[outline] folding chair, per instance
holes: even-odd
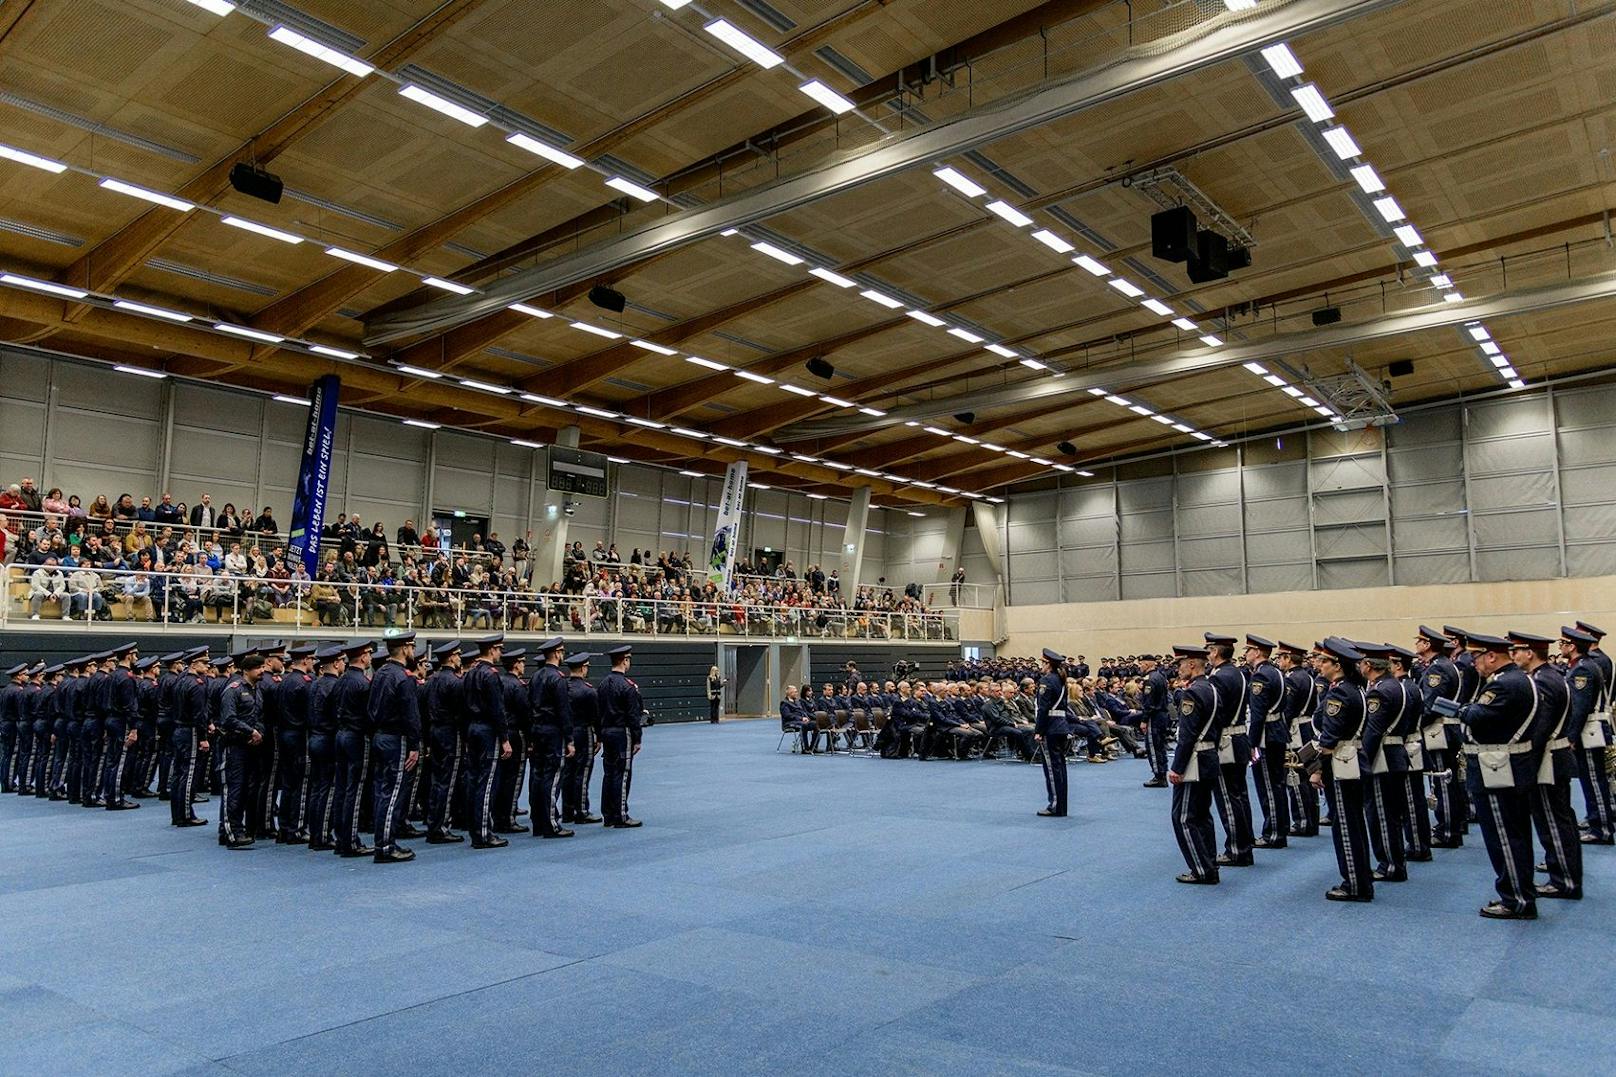
[[[828,747],[828,751],[832,753],[836,752],[835,733],[830,713],[821,710],[813,713],[816,729],[813,745],[816,751],[821,736],[825,737]]]
[[[868,714],[862,709],[855,709],[852,713],[852,731],[849,735],[850,743],[853,735],[856,734],[863,739],[863,754],[869,755],[874,753],[874,735],[876,730],[872,725]]]

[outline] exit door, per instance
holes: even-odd
[[[724,645],[721,667],[726,683],[725,712],[738,715],[762,715],[770,712],[769,647],[765,645]]]

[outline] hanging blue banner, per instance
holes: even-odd
[[[289,559],[301,562],[311,578],[317,574],[320,541],[329,482],[340,381],[337,375],[324,375],[310,386],[310,406],[297,486],[294,495],[288,547]]]

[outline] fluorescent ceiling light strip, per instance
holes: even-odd
[[[1509,365],[1509,360],[1501,354],[1495,353],[1491,353],[1487,356],[1491,364],[1500,369]]]
[[[789,265],[801,265],[804,260],[798,256],[767,242],[758,242],[751,244],[752,248],[760,253]]]
[[[1075,250],[1074,246],[1049,230],[1045,229],[1031,233],[1033,238],[1058,253],[1064,254]]]
[[[1193,432],[1194,429],[1185,424],[1175,422],[1171,425],[1175,431],[1188,434]]]
[[[1245,369],[1254,374],[1260,376],[1265,376],[1270,372],[1258,362],[1248,362],[1243,365]]]
[[[752,445],[751,451],[773,456],[782,454],[783,450],[776,447],[770,446]]]
[[[948,329],[948,333],[968,342],[969,343],[980,343],[985,339],[979,335],[958,327]]]
[[[1116,278],[1107,283],[1123,294],[1131,298],[1136,298],[1145,294],[1142,290],[1127,280],[1122,278]]]
[[[714,435],[713,440],[719,443],[730,447],[743,448],[748,447],[748,443],[743,440],[735,439],[722,436]]]
[[[948,437],[952,436],[949,431],[933,426],[927,426],[923,428],[926,432],[937,436]]]
[[[402,364],[398,364],[396,368],[399,372],[416,377],[436,380],[443,377],[442,371]]]
[[[1341,160],[1351,160],[1362,155],[1361,149],[1346,128],[1338,126],[1324,130],[1323,137],[1326,142]]]
[[[1155,414],[1152,409],[1141,405],[1134,404],[1129,406],[1129,410],[1136,414],[1147,417]]]
[[[1446,273],[1435,275],[1431,278],[1431,284],[1439,288],[1446,289],[1452,287],[1452,281],[1450,276]]]
[[[1192,434],[1192,436],[1197,439],[1206,442],[1213,441],[1212,436],[1203,432],[1197,431]]]
[[[968,197],[978,197],[986,193],[986,189],[973,181],[952,167],[943,167],[934,171],[933,175]]]
[[[980,443],[982,448],[996,452],[1006,452],[1005,447],[991,442],[984,441]]]
[[[836,286],[842,288],[856,287],[856,282],[851,279],[824,268],[816,267],[809,270],[810,274]]]
[[[569,324],[571,328],[608,339],[621,339],[624,334],[578,321]]]
[[[1047,365],[1035,359],[1027,358],[1023,358],[1019,360],[1022,365],[1030,369],[1043,371],[1048,369]]]
[[[1321,415],[1328,418],[1333,417],[1334,413],[1327,407],[1319,406],[1314,408],[1315,411]]]
[[[278,25],[268,32],[271,39],[361,78],[371,75],[374,70],[372,66],[294,31],[283,25]]]
[[[1387,223],[1396,223],[1406,219],[1406,215],[1394,197],[1389,196],[1375,201],[1374,205],[1376,209]]]
[[[1423,236],[1411,225],[1401,225],[1394,229],[1394,233],[1399,242],[1411,249],[1424,246]]]
[[[936,487],[934,483],[932,483],[920,480],[911,480],[910,485],[925,489],[935,489]]]
[[[1284,79],[1296,77],[1302,74],[1303,68],[1286,43],[1281,42],[1261,50],[1263,56],[1277,77]]]
[[[632,339],[630,343],[645,350],[666,356],[672,356],[677,354],[676,350],[640,339]]]
[[[555,316],[549,312],[521,303],[514,303],[509,305],[508,309],[539,319],[548,319]],[[673,354],[671,351],[667,354]]]
[[[819,400],[837,407],[848,408],[856,407],[853,403],[844,399],[829,395],[820,395]]]
[[[753,61],[766,70],[784,63],[784,59],[724,19],[719,18],[703,27],[707,32]]]
[[[946,324],[943,319],[938,318],[925,311],[919,310],[911,310],[907,312],[909,317],[931,327],[940,327]]]
[[[272,397],[273,400],[288,404],[309,407],[311,403],[308,399],[282,394],[277,394]]]
[[[819,459],[811,456],[800,454],[791,454],[792,459],[805,463],[812,464],[816,464],[821,463]]]
[[[1517,379],[1518,380],[1513,380],[1508,383],[1510,388],[1519,390],[1526,387],[1524,381]]]
[[[1501,348],[1494,342],[1489,340],[1481,342],[1480,347],[1484,354],[1491,355],[1496,355],[1500,354]]]
[[[1414,258],[1415,263],[1423,268],[1433,268],[1439,263],[1436,255],[1429,251],[1422,250],[1415,253]]]
[[[365,255],[336,247],[330,247],[324,252],[328,255],[383,272],[393,272],[398,270],[399,266]]]
[[[1172,324],[1176,327],[1187,332],[1197,332],[1199,328],[1196,323],[1188,319],[1180,317],[1173,320]]]
[[[481,127],[488,122],[487,117],[412,84],[406,84],[397,92],[406,98],[474,128]]]
[[[525,439],[510,439],[510,444],[520,447],[534,449],[542,448],[543,446],[539,443],[526,440]]]
[[[281,336],[246,327],[221,322],[215,324],[213,328],[221,332],[267,343],[281,343],[286,339]]]
[[[576,169],[584,163],[581,159],[545,143],[524,133],[518,132],[509,136],[506,141],[511,144],[568,169]]]
[[[0,157],[49,172],[59,174],[65,171],[67,166],[58,162],[0,143]]]
[[[1280,376],[1272,374],[1265,374],[1263,377],[1268,384],[1277,388],[1283,388],[1286,384],[1285,380]]]
[[[423,284],[459,295],[465,295],[472,294],[475,289],[434,276],[426,276],[421,278]]]
[[[952,494],[957,494],[960,492],[957,488],[941,485],[937,485],[936,489],[941,492]]]
[[[146,368],[124,365],[115,365],[113,369],[120,372],[155,379],[162,379],[167,377],[167,373]]]
[[[797,395],[807,397],[814,397],[818,395],[814,390],[803,388],[790,383],[781,382],[778,387],[784,391]]]
[[[1311,396],[1305,395],[1297,399],[1305,406],[1312,408],[1320,406],[1320,402]]]
[[[234,4],[223,0],[186,0],[191,4],[215,15],[222,16],[232,13],[235,9]]]
[[[1108,395],[1105,399],[1109,402],[1120,407],[1130,407],[1132,402],[1122,397],[1115,395]]]
[[[653,429],[664,429],[666,425],[649,419],[631,416],[628,416],[627,421],[632,424]]]
[[[748,480],[747,485],[750,488],[758,490],[770,490],[771,486],[765,484],[749,481]]]
[[[695,478],[701,478],[706,477],[703,473],[690,470],[682,470],[678,472],[682,477]]]
[[[1293,398],[1299,398],[1304,395],[1302,390],[1290,386],[1286,386],[1281,389],[1285,394]]]
[[[1352,177],[1366,194],[1376,194],[1386,190],[1386,186],[1372,165],[1365,164],[1350,169]]]
[[[441,429],[441,424],[432,422],[414,419],[404,419],[402,424],[424,429],[432,430]]]
[[[720,363],[698,356],[692,356],[686,355],[685,360],[686,362],[716,371],[726,371],[730,369],[727,365]]]
[[[1500,374],[1510,380],[1514,380],[1519,377],[1518,372],[1511,366],[1507,366],[1500,368]]]
[[[1075,469],[1068,465],[1057,463],[1053,465],[1055,469],[1064,472],[1071,472]]]
[[[559,409],[568,409],[571,405],[565,401],[545,396],[523,392],[519,395],[522,400]]]
[[[854,468],[854,473],[866,477],[883,477],[879,471],[863,468]]]
[[[1109,276],[1111,272],[1106,266],[1089,256],[1085,255],[1073,259],[1074,263],[1093,275],[1099,277]]]
[[[966,444],[975,446],[980,444],[979,439],[972,438],[961,434],[956,434],[951,437],[955,440]]]
[[[189,322],[193,320],[193,316],[175,311],[125,300],[115,300],[114,307],[138,314],[165,319],[176,322]]]
[[[584,414],[603,419],[615,419],[619,417],[618,413],[612,411],[579,404],[575,406],[575,410]]]
[[[1110,395],[1108,390],[1100,387],[1090,387],[1087,391],[1090,395],[1098,397],[1104,397]]]
[[[829,460],[821,461],[822,465],[840,471],[852,471],[852,466],[847,464]]]
[[[1291,94],[1296,103],[1313,122],[1322,122],[1334,116],[1333,109],[1314,84],[1310,83],[1292,89]]]
[[[838,115],[851,111],[856,107],[853,102],[819,80],[813,79],[799,86],[800,91]]]
[[[193,203],[119,180],[105,177],[99,184],[102,188],[181,211],[188,211],[195,208]]]
[[[988,344],[986,350],[987,350],[1003,357],[1012,359],[1019,358],[1019,353],[1001,344]]]
[[[1443,298],[1444,302],[1451,303],[1456,303],[1464,301],[1464,296],[1460,293],[1456,291],[1451,291],[1444,294]]]
[[[1028,454],[1015,450],[1007,450],[1006,454],[1014,458],[1025,460],[1029,459]]]
[[[1200,338],[1202,343],[1209,347],[1221,347],[1223,343],[1222,339],[1214,335],[1204,335]]]
[[[768,385],[774,383],[774,379],[746,370],[734,370],[736,376],[755,383]]]
[[[0,283],[11,285],[66,298],[83,299],[90,295],[87,291],[19,275],[7,273],[0,275]]]
[[[1483,326],[1478,325],[1470,328],[1469,332],[1473,339],[1479,342],[1490,340],[1490,332]]]
[[[467,388],[500,395],[509,395],[513,390],[509,388],[473,379],[458,379],[459,384]]]
[[[860,292],[861,296],[890,309],[898,309],[904,307],[903,303],[873,289],[866,289]]]
[[[310,351],[330,357],[345,360],[356,360],[361,358],[361,354],[317,344],[309,344]]]
[[[888,413],[882,410],[867,406],[859,406],[858,411],[864,414],[874,417],[885,417]]]
[[[1017,227],[1025,227],[1034,223],[1033,219],[1002,200],[997,200],[987,204],[985,208]]]
[[[1156,314],[1163,317],[1172,317],[1173,313],[1172,309],[1158,300],[1152,298],[1143,300],[1141,305]]]
[[[612,176],[605,181],[606,185],[646,203],[658,200],[659,195],[650,189],[619,176]]]
[[[671,428],[671,432],[683,436],[704,441],[708,436],[707,432],[676,426]]]
[[[246,219],[233,216],[226,216],[221,219],[223,224],[265,236],[290,245],[296,245],[304,242],[303,237],[277,229]]]

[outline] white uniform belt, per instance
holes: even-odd
[[[1218,743],[1209,741],[1197,741],[1194,746],[1194,750],[1199,751],[1206,751],[1217,750],[1219,747]]]
[[[1049,717],[1058,717],[1063,718],[1067,717],[1067,712],[1064,710],[1052,710],[1048,712]]]
[[[1334,751],[1343,747],[1348,747],[1362,749],[1362,741],[1358,739],[1338,741],[1329,751]]]
[[[1551,751],[1561,749],[1568,749],[1572,747],[1572,743],[1568,737],[1561,737],[1550,741],[1546,746],[1546,750]]]
[[[1528,754],[1531,750],[1532,746],[1529,740],[1498,745],[1480,744],[1467,744],[1463,746],[1466,755],[1476,755],[1482,752],[1504,751],[1510,754]]]
[[[1452,725],[1456,726],[1462,724],[1456,716],[1444,716],[1442,720],[1442,725]]]

